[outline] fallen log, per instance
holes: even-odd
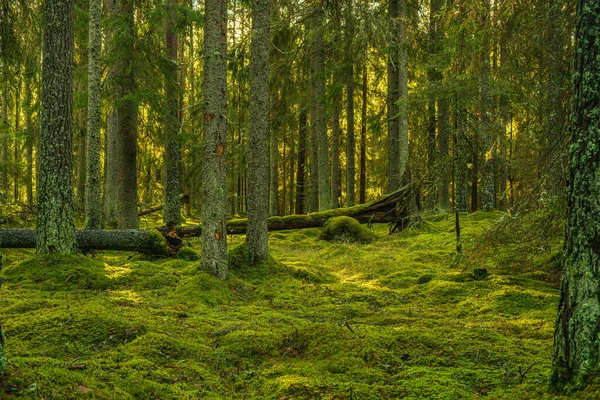
[[[306,215],[290,215],[281,217],[277,216],[268,218],[268,230],[272,231],[300,229],[318,227],[322,227],[329,218],[340,216],[349,216],[356,219],[361,223],[392,223],[395,231],[403,229],[410,217],[407,206],[409,197],[412,189],[412,185],[406,185],[396,191],[370,203],[347,208],[342,208],[320,212],[310,213]],[[230,219],[227,223],[227,234],[246,234],[247,219]],[[195,226],[177,227],[176,232],[179,237],[201,235],[201,225]],[[163,227],[158,229],[164,234],[168,231]]]
[[[167,244],[165,237],[155,230],[137,230],[82,230],[76,232],[76,238],[78,247],[80,251],[97,250],[105,250],[134,251],[142,253],[158,255],[168,255],[172,248]],[[0,248],[36,248],[36,230],[0,229]]]

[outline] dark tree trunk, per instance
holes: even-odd
[[[566,388],[577,389],[584,386],[600,373],[600,202],[599,162],[600,158],[600,94],[600,65],[597,61],[600,55],[600,0],[579,0],[577,6],[577,20],[573,82],[573,95],[570,122],[570,161],[567,194],[567,214],[564,245],[563,274],[554,341],[553,364],[551,382],[558,389]]]
[[[306,110],[302,109],[299,116],[299,130],[298,153],[296,175],[296,190],[295,213],[299,215],[306,213],[305,202],[305,182],[306,172],[305,168],[306,162],[306,155],[307,133],[308,128],[307,125],[307,114]]]
[[[46,0],[44,8],[44,20],[41,111],[41,129],[38,162],[39,167],[37,191],[36,248],[38,253],[70,253],[76,250],[72,177],[73,159],[73,132],[72,121],[73,99],[74,45],[74,0]]]
[[[180,89],[178,79],[178,39],[176,31],[176,8],[178,4],[177,0],[170,0],[167,6],[167,24],[165,38],[166,55],[169,62],[165,67],[164,75],[165,81],[165,103],[166,113],[164,123],[166,142],[164,157],[165,171],[165,185],[164,193],[165,199],[164,220],[165,226],[176,226],[181,224],[180,201],[180,169],[181,147],[179,137],[179,123]]]
[[[119,190],[117,195],[118,205],[118,229],[124,229],[138,228],[137,165],[136,161],[137,153],[137,140],[138,106],[136,98],[136,87],[134,69],[131,56],[135,50],[134,0],[120,0],[120,18],[122,23],[119,34],[122,47],[119,50],[119,59],[115,65],[117,77],[117,127],[119,171]]]
[[[227,83],[226,55],[227,47],[227,0],[205,0],[204,53],[205,57],[204,76],[204,132],[202,146],[202,162],[201,167],[202,189],[202,220],[203,225],[201,266],[224,280],[228,275],[227,241],[226,236],[226,211],[227,207],[226,184],[227,99],[226,95]]]
[[[362,100],[361,123],[360,148],[360,169],[359,186],[360,184],[359,193],[359,204],[364,204],[366,201],[366,164],[367,132],[367,127],[368,85],[367,66],[365,61],[362,83]]]
[[[267,221],[269,214],[269,145],[268,141],[269,123],[269,55],[270,33],[270,0],[252,0],[252,27],[250,77],[250,122],[248,154],[248,177],[249,181],[248,202],[248,230],[246,240],[249,262],[253,264],[261,262],[269,257]]]
[[[355,176],[356,172],[355,163],[355,153],[356,149],[355,136],[354,105],[354,90],[355,86],[354,81],[353,43],[354,37],[354,23],[352,3],[351,0],[348,4],[346,23],[345,41],[346,85],[346,111],[347,125],[346,148],[346,207],[350,207],[355,205]]]

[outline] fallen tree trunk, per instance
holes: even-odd
[[[277,216],[268,218],[268,231],[289,230],[318,227],[322,227],[329,218],[340,216],[348,216],[356,219],[361,223],[392,223],[394,232],[405,227],[410,217],[407,206],[412,187],[411,185],[406,185],[396,191],[370,203],[353,207],[336,209],[322,212],[311,213],[306,215],[290,215],[282,217]],[[232,219],[227,222],[227,234],[245,234],[247,226],[247,219]],[[176,232],[180,236],[201,236],[201,226],[177,227]],[[167,228],[157,228],[165,235]]]
[[[133,251],[150,254],[161,255],[167,255],[170,249],[164,236],[154,230],[83,230],[76,232],[76,236],[78,249],[83,251],[94,250],[108,250]],[[0,229],[0,248],[36,248],[36,230]]]

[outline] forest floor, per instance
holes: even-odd
[[[88,255],[37,257],[29,250],[5,250],[0,293],[0,317],[7,341],[6,352],[10,365],[0,384],[0,398],[63,399],[89,398],[102,399],[382,399],[386,398],[441,399],[553,399],[547,391],[554,324],[558,301],[557,272],[550,253],[536,258],[533,267],[513,270],[494,264],[494,257],[474,257],[470,262],[455,259],[454,215],[429,216],[422,225],[388,236],[386,224],[372,227],[379,239],[367,245],[318,242],[319,228],[269,234],[272,255],[277,262],[250,268],[240,262],[239,251],[231,251],[231,278],[223,283],[198,268],[198,261],[148,257],[132,253],[100,252]],[[477,251],[476,241],[504,214],[479,212],[462,217],[462,231],[466,254]],[[476,281],[472,269],[486,267],[489,277]],[[231,249],[243,242],[243,235],[229,238]],[[572,398],[597,398],[598,393],[576,393]],[[190,243],[193,249],[201,246],[197,238]]]

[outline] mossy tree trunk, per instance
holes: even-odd
[[[176,23],[176,8],[178,4],[177,0],[169,0],[167,7],[167,22],[165,38],[166,51],[169,62],[165,67],[164,75],[165,81],[165,105],[166,113],[164,121],[164,128],[166,140],[164,159],[166,173],[165,183],[164,220],[165,226],[176,226],[181,224],[180,201],[180,169],[181,147],[179,139],[179,120],[180,90],[178,80],[178,37],[175,31]]]
[[[135,91],[136,87],[133,58],[135,51],[135,44],[134,0],[120,0],[119,19],[120,24],[116,33],[119,47],[118,52],[118,60],[115,66],[117,77],[117,127],[119,171],[119,181],[117,198],[118,202],[118,229],[133,229],[138,227],[137,169],[137,142],[138,106]]]
[[[249,263],[254,264],[265,260],[269,257],[267,220],[269,213],[269,145],[268,141],[269,125],[269,55],[270,33],[270,0],[252,0],[252,28],[250,74],[250,122],[248,156],[248,178],[249,182],[248,193],[248,223],[246,243],[248,251]]]
[[[109,101],[109,105],[106,117],[106,126],[104,144],[104,169],[103,192],[103,226],[106,228],[117,228],[118,214],[119,166],[118,150],[119,142],[117,135],[117,109],[116,104],[117,96],[117,70],[114,62],[108,66],[106,83]],[[111,25],[106,29],[105,40],[107,44],[109,58],[113,59],[118,58],[118,47],[115,27]],[[106,7],[108,18],[113,21],[118,18],[119,0],[106,0]]]
[[[0,189],[4,191],[6,198],[8,198],[9,188],[9,181],[8,168],[4,167],[8,165],[9,143],[8,105],[8,80],[5,66],[2,76],[2,95],[1,93],[2,106],[0,126],[0,133],[2,136],[2,145],[0,149],[0,161],[3,166],[0,177]]]
[[[600,373],[600,158],[600,65],[597,61],[600,56],[600,0],[579,0],[577,6],[577,20],[573,82],[573,95],[570,122],[570,162],[567,195],[567,215],[564,246],[563,277],[554,340],[553,364],[551,382],[557,388],[580,388]]]
[[[89,23],[88,72],[88,110],[86,152],[86,168],[85,199],[86,229],[101,229],[101,193],[100,170],[100,151],[101,99],[101,48],[102,44],[101,27],[101,0],[89,0]]]
[[[346,110],[347,124],[346,147],[346,207],[351,207],[355,205],[355,176],[356,172],[355,165],[355,153],[356,149],[355,136],[354,105],[354,58],[353,50],[354,30],[354,23],[352,3],[351,1],[347,4],[346,17],[345,44],[344,54],[345,60]]]
[[[40,144],[38,157],[37,214],[36,225],[37,253],[70,253],[76,250],[72,177],[73,157],[73,134],[72,119],[73,113],[74,29],[74,0],[46,0],[44,8],[44,23],[42,75],[41,122]]]
[[[227,24],[227,0],[206,0],[205,5],[204,49],[205,62],[204,71],[204,130],[202,148],[203,159],[201,168],[202,186],[202,248],[201,263],[203,267],[211,271],[219,278],[225,279],[228,274],[226,227],[226,168],[227,100],[226,96],[227,80],[226,60],[227,40],[226,36]]]

